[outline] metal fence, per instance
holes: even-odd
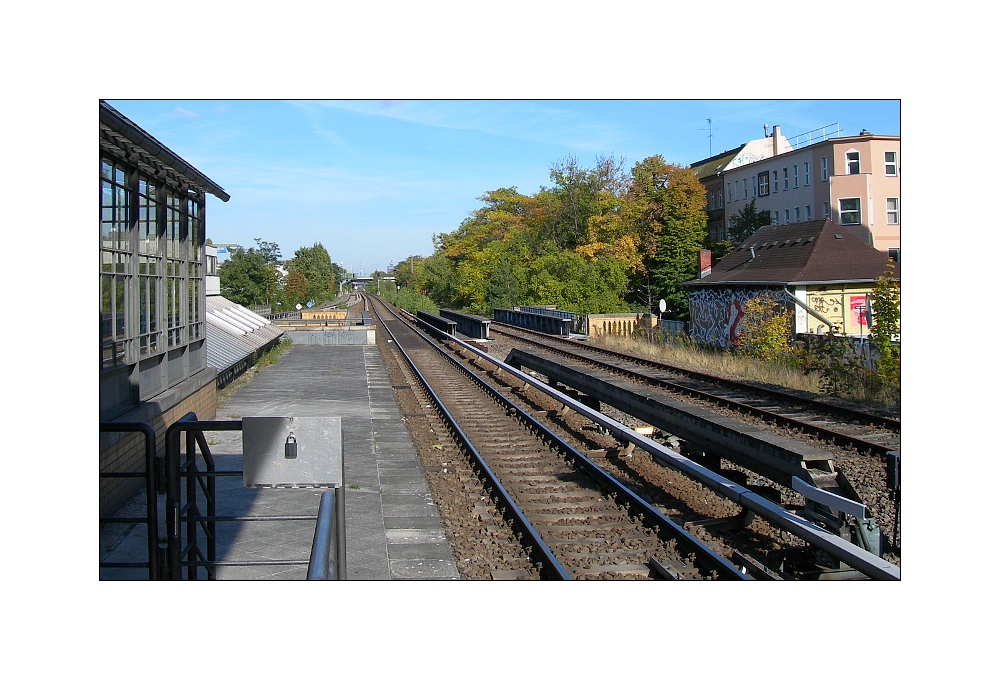
[[[243,470],[219,470],[205,436],[206,432],[243,431],[243,420],[199,421],[194,413],[189,413],[169,427],[165,435],[165,456],[157,457],[155,446],[155,431],[146,423],[100,423],[100,432],[142,432],[146,439],[146,468],[138,472],[100,472],[101,478],[142,477],[145,481],[146,517],[100,518],[101,523],[143,523],[147,531],[146,560],[130,562],[101,562],[100,569],[123,568],[146,569],[150,580],[215,580],[219,566],[267,566],[306,565],[308,579],[346,579],[345,495],[341,487],[323,494],[318,515],[218,515],[216,478],[243,476]],[[276,521],[309,521],[317,523],[310,560],[218,560],[217,526],[223,522],[271,522]],[[158,497],[162,497],[165,523],[160,527],[158,512]]]

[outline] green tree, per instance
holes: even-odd
[[[758,228],[771,225],[771,215],[769,210],[757,211],[755,197],[737,213],[733,215],[734,219],[729,234],[729,241],[735,244],[739,244],[749,238]]]
[[[901,355],[900,348],[894,344],[894,339],[899,337],[900,329],[901,294],[900,281],[892,276],[892,264],[887,274],[878,278],[871,297],[873,324],[869,338],[870,345],[875,357],[875,374],[879,391],[886,393],[899,392],[901,384]]]
[[[343,270],[332,262],[328,252],[322,244],[317,242],[311,247],[302,247],[296,250],[294,257],[288,261],[289,277],[294,272],[303,277],[306,282],[305,299],[318,305],[333,299],[338,295]]]
[[[649,207],[649,236],[655,245],[652,254],[645,259],[645,266],[654,290],[658,290],[676,319],[686,319],[688,315],[687,293],[678,285],[696,276],[698,262],[698,254],[702,247],[707,226],[707,216],[704,210],[705,191],[691,169],[669,164],[653,176],[653,189],[662,188],[662,192],[657,192],[656,204]],[[646,281],[640,279],[636,288],[640,291]]]
[[[259,239],[255,239],[259,248],[244,249],[238,246],[232,246],[229,259],[218,268],[221,294],[236,303],[247,306],[260,305],[269,305],[279,299],[278,274],[275,266],[280,255],[276,244],[263,242]]]

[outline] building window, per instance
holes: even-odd
[[[886,224],[891,225],[896,225],[900,224],[899,219],[899,198],[887,198],[887,219]]]
[[[809,187],[810,183],[810,163],[805,161],[804,166],[804,185]]]
[[[827,157],[821,157],[821,181],[827,181],[829,176],[828,171],[828,161]]]
[[[784,212],[784,220],[785,224],[789,223],[790,219],[790,213],[789,209],[785,209]]]
[[[771,224],[775,224],[775,225],[779,223],[779,215],[778,211],[773,211],[771,214]]]
[[[811,211],[811,207],[812,206],[809,205],[805,206],[805,214],[806,220],[811,220],[812,218]]]
[[[896,152],[892,151],[884,151],[885,171],[885,176],[896,176],[897,174]]]
[[[724,204],[723,197],[723,192],[721,186],[717,189],[717,208],[722,209]]]
[[[708,193],[708,210],[715,210],[715,194],[713,190]]]
[[[798,165],[793,165],[793,174],[794,180],[793,188],[799,188],[799,172]]]
[[[744,199],[748,198],[748,192],[747,181],[744,177],[743,182],[743,189]]]
[[[728,202],[732,202],[732,194],[731,183],[727,182],[727,188]]]
[[[890,262],[899,263],[900,261],[900,248],[888,248],[888,257]]]
[[[126,170],[116,162],[102,159],[100,180],[101,188],[100,302],[101,322],[101,368],[113,367],[134,361],[134,342],[126,322],[129,299],[126,293],[127,282],[132,272],[128,233],[130,200],[131,196],[127,186]]]
[[[823,218],[827,220],[830,216],[830,212],[829,203],[827,202],[823,202]]]
[[[851,175],[860,174],[860,153],[857,151],[848,151],[846,154],[846,158],[847,174]]]
[[[840,224],[844,225],[861,224],[861,198],[846,198],[839,201],[840,207]]]
[[[100,174],[101,196],[101,369],[133,363],[204,338],[205,311],[203,306],[205,268],[203,203],[163,185],[114,159],[102,157]]]
[[[801,211],[800,207],[795,207],[795,220],[796,222],[801,221]]]
[[[758,194],[761,196],[765,196],[769,195],[769,185],[770,187],[769,178],[770,176],[768,172],[765,171],[758,174]]]
[[[782,169],[783,181],[783,189],[786,190],[788,189],[788,172],[787,167],[786,167]]]

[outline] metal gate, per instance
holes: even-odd
[[[165,457],[155,455],[155,432],[146,423],[101,423],[100,432],[142,432],[146,440],[146,462],[144,471],[129,473],[101,473],[101,477],[141,477],[145,479],[146,517],[101,518],[101,522],[145,523],[147,532],[147,557],[143,562],[101,562],[101,568],[146,568],[150,580],[216,580],[218,566],[258,566],[307,565],[307,580],[333,580],[346,578],[346,561],[345,496],[342,484],[322,495],[317,515],[249,515],[225,516],[216,514],[216,479],[220,477],[240,477],[244,470],[219,470],[205,436],[205,432],[244,431],[243,420],[199,421],[194,413],[188,413],[168,428],[165,437]],[[219,561],[217,557],[217,525],[224,522],[271,522],[275,521],[311,521],[316,523],[310,560]],[[165,521],[161,527],[158,515],[158,496],[163,496]]]

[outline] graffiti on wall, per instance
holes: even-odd
[[[733,345],[738,334],[743,317],[743,311],[746,301],[757,296],[762,292],[758,289],[712,289],[709,290],[692,291],[689,295],[690,327],[689,334],[697,342],[724,348]]]

